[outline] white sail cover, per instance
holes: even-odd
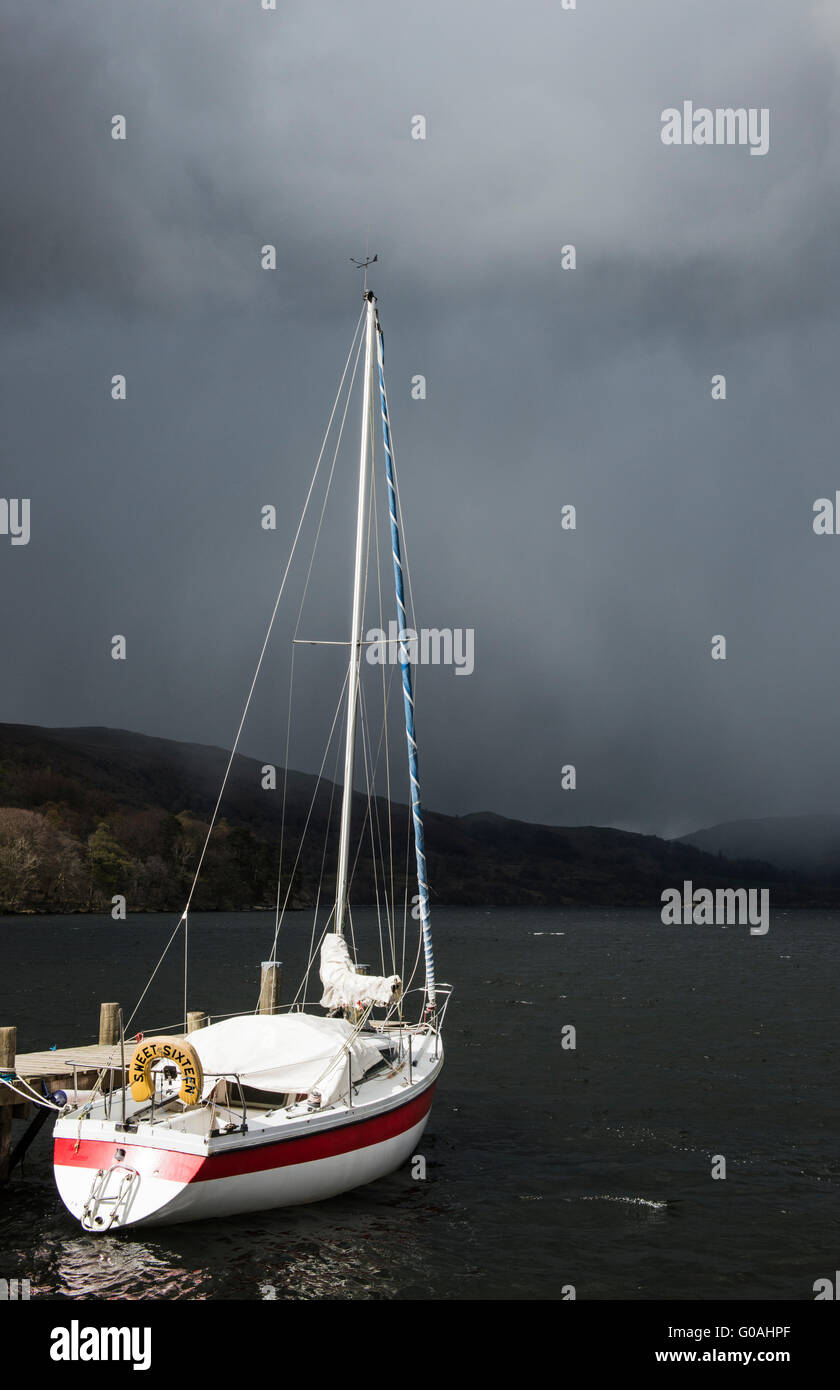
[[[253,1015],[233,1018],[194,1031],[188,1038],[198,1055],[205,1073],[205,1095],[210,1093],[220,1074],[237,1074],[243,1084],[265,1091],[290,1094],[308,1094],[317,1089],[323,1106],[332,1103],[347,1086],[347,1050],[351,1056],[352,1079],[356,1081],[382,1057],[379,1048],[360,1037],[353,1038],[354,1029],[343,1019],[318,1017],[298,1012],[279,1015]]]
[[[343,936],[335,933],[326,935],[322,944],[320,962],[320,975],[324,990],[321,1002],[322,1007],[330,1009],[361,1007],[371,1004],[386,1006],[399,1000],[401,993],[401,981],[399,976],[383,977],[363,975],[354,971],[347,944]]]

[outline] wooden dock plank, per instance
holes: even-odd
[[[82,1045],[15,1055],[15,1070],[18,1075],[28,1079],[52,1076],[58,1074],[71,1074],[74,1064],[81,1070],[89,1071],[111,1065],[120,1066],[120,1045]],[[126,1060],[130,1059],[135,1045],[133,1041],[126,1045]]]

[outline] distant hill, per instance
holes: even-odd
[[[109,909],[113,894],[124,894],[129,910],[180,910],[183,906],[228,758],[225,750],[104,728],[55,729],[0,724],[0,912],[62,912]],[[806,889],[783,869],[764,863],[726,860],[687,843],[604,828],[533,825],[484,812],[454,818],[428,811],[425,818],[432,902],[480,905],[659,905],[662,890],[691,878],[698,887],[771,886],[775,903],[818,905],[834,901],[829,892],[812,885]],[[274,906],[281,827],[282,771],[275,791],[262,790],[260,762],[237,756],[193,905],[196,910],[238,910]],[[289,771],[281,894],[294,908],[313,904],[324,863],[323,895],[332,895],[340,792],[331,783]],[[364,799],[358,795],[354,814],[357,860],[351,895],[358,902],[372,902],[381,890]],[[407,807],[393,807],[394,875],[398,900],[402,899],[409,826]],[[375,802],[373,825],[386,841],[385,803]]]
[[[814,880],[840,881],[840,815],[823,814],[786,818],[768,818],[743,820],[719,824],[682,837],[680,842],[710,853],[721,853],[730,858],[754,858]]]

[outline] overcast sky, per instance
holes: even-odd
[[[542,822],[607,824],[670,835],[735,817],[838,810],[840,537],[813,534],[813,501],[840,488],[838,356],[840,209],[840,6],[780,0],[580,0],[572,12],[555,0],[427,0],[411,6],[378,0],[280,0],[274,13],[255,0],[5,1],[0,50],[3,495],[31,498],[31,541],[20,547],[0,535],[2,720],[53,725],[103,725],[230,746],[360,307],[360,281],[348,258],[378,252],[374,280],[388,346],[388,381],[418,619],[425,626],[475,629],[476,672],[466,678],[440,667],[420,672],[418,714],[425,804],[446,812],[489,810]],[[355,456],[349,449],[321,535],[307,636],[344,637],[349,619]],[[745,147],[665,147],[660,112],[684,102],[769,109],[770,152],[754,158]],[[316,771],[340,680],[341,654],[298,650],[292,765]],[[282,621],[241,749],[264,760],[283,760],[290,630]],[[277,245],[278,270],[259,268],[263,244]],[[560,767],[575,764],[577,790],[559,790]],[[278,507],[277,531],[260,529],[260,507]],[[127,376],[127,401],[110,400],[113,374]],[[127,636],[127,661],[111,660],[110,638]],[[577,530],[560,529],[563,505],[577,507]],[[727,400],[711,399],[714,374],[727,376]],[[726,636],[727,661],[711,660],[711,639]],[[410,381],[427,377],[427,400],[411,400]],[[111,139],[113,115],[126,117],[127,140]],[[410,138],[415,115],[427,118],[427,139]],[[576,246],[577,269],[560,268],[566,244]]]

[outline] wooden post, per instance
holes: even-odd
[[[273,1014],[279,1012],[279,997],[282,978],[282,963],[275,961],[263,961],[261,967],[261,985],[258,1009],[259,1014]]]
[[[208,1017],[206,1013],[201,1011],[190,1011],[187,1015],[187,1034],[191,1033],[196,1030],[208,1026]]]
[[[16,1047],[17,1043],[15,1026],[0,1027],[0,1072],[14,1072],[15,1068]]]
[[[354,966],[355,973],[365,976],[369,974],[370,970],[369,964],[365,963],[356,963],[355,968]]]
[[[120,1007],[118,1003],[109,1002],[100,1004],[99,1041],[99,1046],[110,1046],[116,1044],[120,1041],[120,1032],[119,1013]]]
[[[0,1184],[8,1179],[11,1142],[13,1106],[18,1098],[7,1087],[0,1088]],[[15,1026],[0,1027],[0,1073],[14,1073],[17,1041]]]

